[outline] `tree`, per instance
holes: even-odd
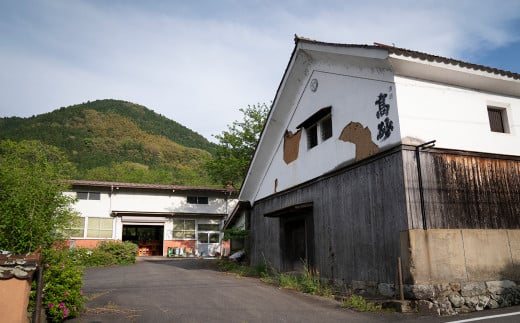
[[[245,109],[241,108],[240,110],[243,114],[243,121],[235,121],[230,125],[228,125],[228,130],[214,136],[219,142],[214,154],[214,158],[208,161],[205,165],[207,171],[214,181],[223,184],[231,181],[237,186],[241,186],[256,148],[258,140],[266,120],[269,109],[265,103],[264,104],[250,105]]]
[[[8,140],[0,142],[0,249],[16,253],[26,253],[34,251],[40,245],[45,248],[50,247],[52,243],[61,237],[65,238],[68,229],[77,217],[70,207],[75,198],[62,194],[68,185],[63,181],[73,174],[74,169],[71,163],[66,160],[65,155],[54,146],[45,145],[37,141],[26,141],[16,142]]]

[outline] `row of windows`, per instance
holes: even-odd
[[[201,223],[196,226],[195,224],[195,220],[174,219],[173,224],[173,239],[195,239],[197,226],[197,240],[201,243],[218,243],[220,235],[220,224],[205,224]],[[112,233],[113,219],[107,218],[87,217],[89,218],[77,218],[76,221],[71,228],[71,236],[74,237],[101,238],[112,238]],[[85,234],[85,222],[87,222],[86,235]]]
[[[173,224],[173,239],[195,239],[196,234],[195,225],[195,220],[179,219],[174,219]],[[197,238],[198,242],[203,243],[218,243],[220,235],[219,231],[221,226],[218,224],[197,224]]]
[[[318,121],[307,124],[303,123],[306,130],[307,144],[308,150],[331,137],[333,132],[332,125],[332,120],[330,112],[327,115]],[[488,113],[490,128],[492,132],[509,133],[509,123],[506,108],[488,106]]]
[[[77,192],[77,198],[80,200],[100,200],[100,192],[90,192],[84,191],[82,192]],[[207,196],[187,196],[187,203],[190,204],[208,204],[209,200]]]

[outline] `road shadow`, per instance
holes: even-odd
[[[142,262],[151,263],[174,267],[187,270],[206,270],[219,271],[217,264],[218,259],[216,258],[206,259],[208,258],[177,258],[155,257],[144,257],[137,259],[136,263]]]

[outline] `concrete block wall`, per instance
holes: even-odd
[[[403,276],[406,283],[411,284],[425,284],[449,282],[479,282],[502,280],[520,281],[520,230],[490,230],[468,229],[443,229],[421,230],[401,231],[401,255],[403,262]]]

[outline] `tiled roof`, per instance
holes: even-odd
[[[520,80],[520,74],[513,72],[467,62],[450,58],[429,54],[422,52],[401,48],[376,42],[374,45],[350,44],[332,43],[322,42],[302,37],[296,36],[295,37],[296,44],[300,41],[308,43],[318,44],[330,46],[352,48],[380,48],[388,50],[389,53],[399,56],[409,57],[431,62],[437,62],[457,66],[470,69],[482,71],[494,74],[511,78],[516,80]]]
[[[32,276],[38,267],[40,262],[40,254],[22,255],[0,254],[0,280],[5,280],[13,278],[24,280],[28,280],[32,279]]]
[[[440,56],[433,55],[421,52],[392,46],[379,43],[373,43],[377,46],[387,49],[389,53],[394,54],[400,56],[416,58],[425,61],[442,63],[459,66],[470,69],[477,70],[512,78],[517,80],[520,79],[520,74],[508,71],[490,67],[482,65],[475,64],[454,59]]]
[[[135,183],[117,182],[101,181],[79,180],[72,180],[68,182],[74,186],[81,186],[104,187],[110,188],[113,187],[135,189],[146,189],[167,190],[190,191],[208,191],[226,193],[234,193],[237,191],[234,187],[218,188],[213,187],[191,186],[183,186],[164,184],[155,184]]]

